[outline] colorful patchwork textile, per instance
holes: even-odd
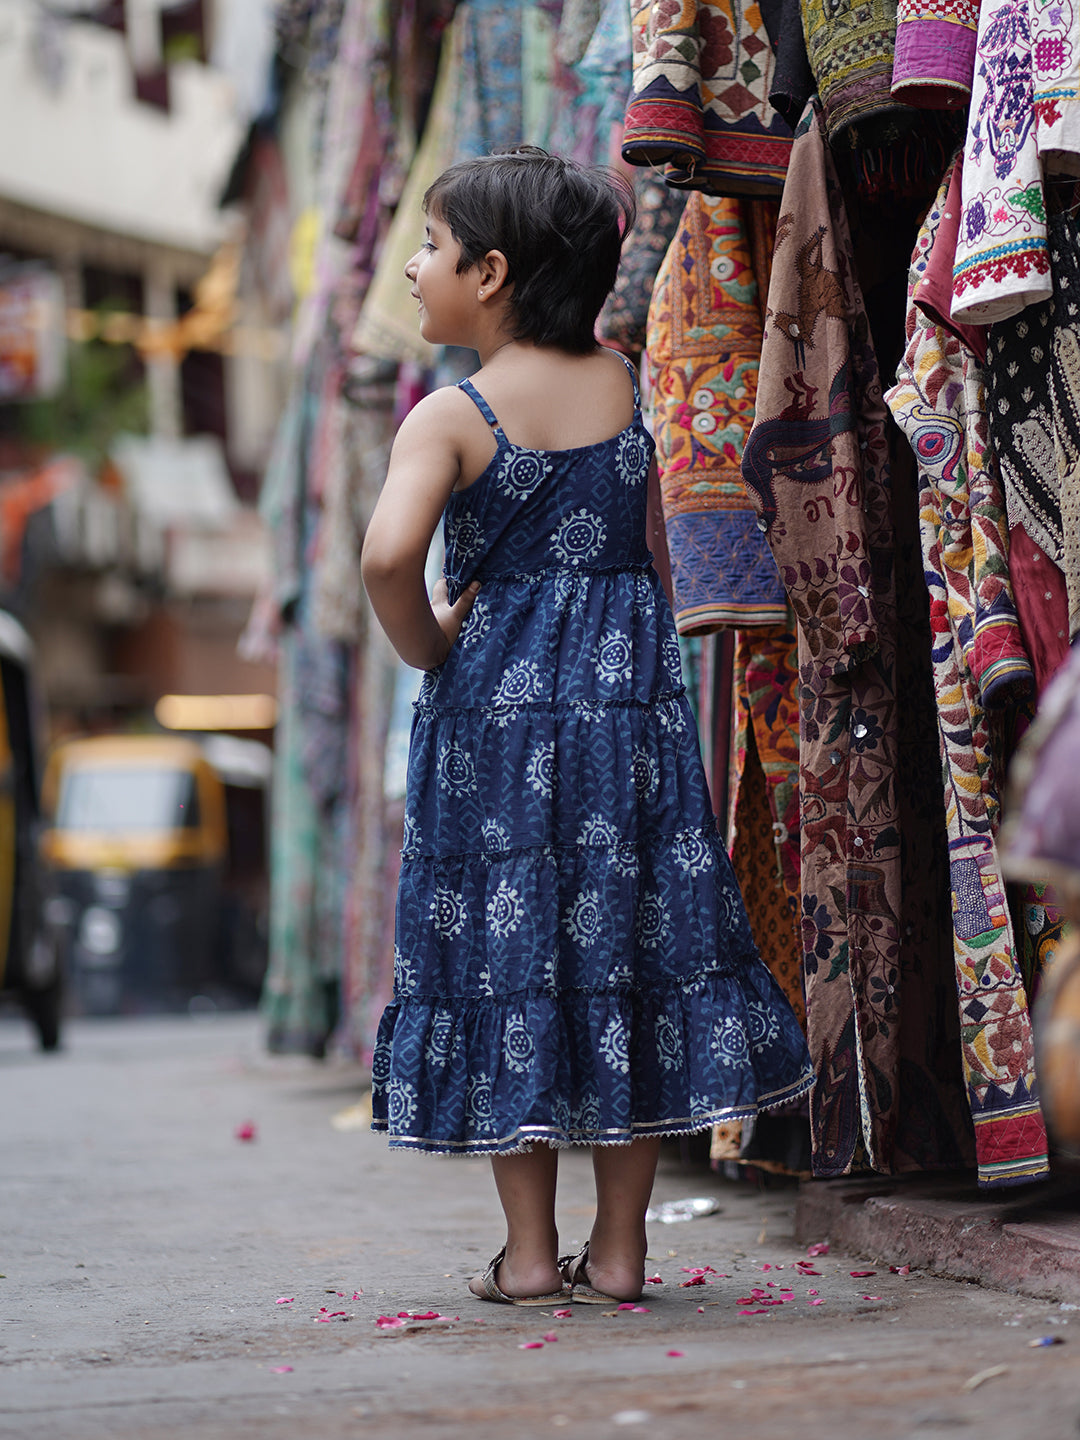
[[[935,109],[958,109],[968,104],[974,72],[980,0],[899,0],[892,88],[893,97],[906,104]]]
[[[784,589],[742,482],[740,467],[744,442],[753,422],[761,341],[761,309],[741,202],[695,194],[688,199],[677,232],[657,278],[649,317],[648,340],[655,436],[673,581],[676,622],[681,634],[707,633],[723,626],[773,626],[784,623]]]
[[[980,14],[975,73],[964,154],[962,219],[955,261],[953,319],[969,323],[986,324],[1008,318],[1051,293],[1051,283],[1042,177],[1036,136],[1028,0],[985,0]]]
[[[1072,174],[1080,174],[1080,13],[1075,0],[1028,0],[1030,15],[1035,123],[1039,153],[1047,171],[1062,171]]]
[[[992,611],[991,652],[1007,638],[1011,678],[1031,674],[1019,643],[1009,587],[1003,499],[989,450],[981,376],[974,358],[952,333],[932,323],[909,298],[907,350],[887,399],[917,458],[920,481],[920,520],[926,581],[931,596],[932,658],[941,748],[952,893],[954,949],[960,1010],[962,1058],[974,1125],[980,1185],[988,1187],[1025,1183],[1048,1172],[1046,1139],[1036,1088],[1030,1019],[994,839],[1000,807],[1000,766],[992,743],[986,705],[1004,679],[993,662],[988,669],[979,660],[979,609]],[[948,185],[944,185],[920,232],[912,264],[908,295],[912,298],[946,204]]]
[[[702,189],[713,194],[745,196],[780,195],[790,150],[790,128],[768,103],[774,58],[758,4],[741,0],[706,3],[702,0],[633,0],[634,88],[627,112],[622,155],[631,165],[667,166],[667,182],[676,187]]]
[[[802,0],[803,25],[809,58],[824,111],[824,123],[831,139],[848,127],[899,109],[891,94],[897,15],[897,0]]]

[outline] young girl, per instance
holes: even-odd
[[[643,1290],[645,1221],[661,1136],[692,1132],[790,1100],[813,1083],[800,1026],[757,953],[709,800],[672,617],[645,543],[647,475],[652,448],[631,367],[594,341],[594,321],[613,282],[633,201],[615,178],[525,147],[452,167],[426,193],[427,240],[406,267],[426,340],[476,349],[482,365],[471,381],[428,395],[403,421],[363,550],[363,578],[378,618],[404,661],[426,671],[413,722],[397,919],[394,1000],[382,1017],[373,1066],[374,1125],[399,1149],[490,1156],[508,1230],[505,1246],[469,1287],[478,1297],[517,1305],[632,1300]],[[591,1144],[598,1206],[587,1245],[561,1263],[554,1217],[557,1146]],[[445,574],[428,600],[423,566],[439,516],[444,516]]]

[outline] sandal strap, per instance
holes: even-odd
[[[498,1266],[505,1257],[506,1249],[505,1245],[491,1261],[481,1277],[485,1293],[490,1300],[502,1303],[513,1303],[510,1297],[501,1290],[495,1279],[495,1273]]]

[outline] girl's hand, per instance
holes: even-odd
[[[433,588],[431,606],[437,623],[446,641],[446,653],[438,663],[442,664],[457,639],[461,629],[471,610],[481,587],[478,581],[472,581],[453,606],[448,603],[448,591],[445,577],[440,577]]]

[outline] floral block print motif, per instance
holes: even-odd
[[[867,1161],[878,1170],[892,1169],[898,1110],[900,1045],[896,1001],[899,950],[900,842],[896,780],[895,620],[884,408],[874,353],[855,271],[847,222],[818,107],[810,106],[798,128],[781,211],[768,303],[757,415],[744,455],[743,476],[766,530],[799,625],[801,848],[801,913],[809,1043],[818,1076],[811,1102],[814,1171],[821,1176],[838,1176]]]
[[[649,317],[648,342],[659,477],[672,574],[676,623],[681,634],[705,634],[725,626],[776,626],[785,616],[784,590],[740,475],[743,447],[753,422],[761,344],[761,309],[742,202],[694,193],[689,199],[656,281]]]
[[[974,74],[979,6],[978,0],[899,0],[892,85],[892,96],[906,104],[935,109],[956,109],[968,104]]]
[[[1042,176],[1036,135],[1028,0],[985,0],[980,14],[975,71],[963,165],[963,209],[954,270],[953,320],[984,325],[1013,315],[1052,292]]]
[[[1060,171],[1075,175],[1080,173],[1080,13],[1074,0],[1029,0],[1033,74],[1033,98],[1038,149],[1047,172]]]
[[[768,102],[775,61],[759,6],[749,0],[633,0],[634,86],[627,110],[622,154],[631,165],[666,166],[667,183],[676,187],[702,189],[713,194],[741,196],[779,196],[792,143],[790,129]]]
[[[1003,494],[988,447],[981,377],[973,353],[916,307],[913,297],[935,236],[948,191],[948,176],[919,234],[909,279],[908,348],[887,399],[917,458],[920,481],[920,526],[933,632],[932,660],[942,761],[953,907],[953,942],[961,1027],[961,1055],[975,1130],[979,1182],[984,1188],[1024,1183],[1047,1172],[1046,1138],[1036,1088],[1030,1019],[994,837],[1000,810],[1000,778],[985,705],[1002,695],[977,667],[975,638],[980,601],[980,577],[994,576],[1003,587],[996,598],[1008,598]],[[1025,662],[1017,636],[1014,612],[1002,628],[1010,633],[1014,677]]]

